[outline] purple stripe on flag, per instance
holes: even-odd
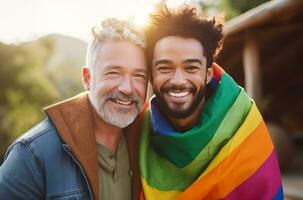
[[[256,172],[229,194],[223,199],[228,200],[234,200],[238,199],[253,200],[269,200],[273,199],[281,186],[281,177],[277,157],[274,149],[269,158],[260,166]]]

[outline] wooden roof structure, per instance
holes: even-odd
[[[303,134],[303,0],[273,0],[253,9],[225,23],[223,31],[224,33],[224,40],[223,49],[219,57],[218,62],[226,71],[230,73],[239,84],[246,88],[247,92],[256,100],[257,104],[261,109],[266,120],[272,121],[281,125],[290,132],[298,131]]]

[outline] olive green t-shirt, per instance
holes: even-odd
[[[101,144],[97,144],[98,157],[99,167],[99,183],[100,183],[99,187],[101,193],[100,198],[103,200],[131,200],[131,174],[129,162],[128,151],[127,146],[124,135],[122,135],[119,142],[117,149],[116,155],[110,150]]]

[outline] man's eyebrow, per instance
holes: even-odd
[[[198,63],[202,65],[203,64],[201,60],[199,59],[193,58],[189,58],[191,59],[187,59],[182,62],[186,64],[191,63]],[[159,60],[155,61],[155,66],[159,65],[160,64],[169,64],[173,63],[169,60],[163,59],[161,60]]]
[[[155,61],[155,64],[154,65],[156,66],[160,64],[171,64],[172,62],[168,60],[164,59],[160,60]]]
[[[136,69],[134,70],[138,73],[143,73],[147,74],[148,72],[148,70],[146,69]]]
[[[117,65],[107,65],[106,67],[105,65],[105,70],[113,70],[118,69],[116,70],[122,69],[122,67]]]
[[[109,65],[105,67],[105,70],[122,70],[127,67],[123,67],[118,65]],[[149,71],[146,69],[134,69],[136,73],[146,73]]]
[[[182,62],[186,64],[191,63],[198,63],[202,65],[202,61],[200,59],[196,59],[192,58],[194,59],[187,59],[184,61]]]

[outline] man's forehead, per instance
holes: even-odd
[[[140,47],[132,42],[127,40],[119,40],[117,41],[110,41],[102,42],[97,50],[97,55],[101,56],[106,57],[116,56],[116,54],[120,54],[118,55],[123,58],[124,55],[128,55],[129,52],[131,52],[135,51],[141,53],[139,54],[143,53],[144,55],[144,50]],[[127,50],[129,51],[126,51]]]
[[[180,46],[178,47],[190,46],[193,48],[201,48],[203,51],[203,46],[200,42],[200,41],[194,38],[185,37],[177,36],[167,36],[162,38],[155,43],[155,48],[158,47],[168,47],[173,46],[175,47]]]
[[[102,67],[102,70],[106,69],[115,68],[115,69],[130,68],[134,70],[145,70],[147,64],[146,63],[146,57],[143,49],[140,47],[128,41],[118,41],[116,42],[108,42],[101,44],[101,46],[99,50],[96,55],[96,62],[95,66],[100,67]]]
[[[169,59],[167,60],[177,57],[183,60],[190,59],[201,59],[203,56],[203,48],[199,41],[195,39],[191,38],[185,38],[173,36],[171,36],[163,38],[156,43],[154,50],[154,58],[159,59]]]

